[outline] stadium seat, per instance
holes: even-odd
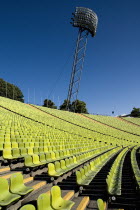
[[[60,168],[60,164],[57,160],[57,164],[55,161],[55,166],[53,163],[49,163],[48,166],[48,175],[51,176],[57,177],[61,176],[64,172],[62,170],[60,171],[59,172]]]
[[[11,149],[4,149],[3,152],[3,158],[6,159],[12,160],[13,159],[17,159],[17,157],[13,157],[11,151]]]
[[[21,196],[16,194],[11,193],[9,192],[9,188],[8,181],[6,179],[2,178],[0,178],[0,206],[5,206],[9,205],[15,201],[19,200]]]
[[[37,200],[37,210],[51,210],[55,209],[51,207],[51,202],[50,204],[51,200],[50,195],[49,195],[45,193],[44,193],[40,195]]]
[[[66,200],[62,199],[61,194],[61,190],[59,186],[53,186],[51,189],[51,199],[52,203],[51,204],[54,209],[66,209],[68,210],[72,208],[72,207],[75,203],[69,200]]]
[[[23,182],[23,175],[19,173],[15,173],[17,174],[12,174],[10,178],[10,191],[13,193],[21,195],[25,195],[33,191],[33,188],[25,186]]]

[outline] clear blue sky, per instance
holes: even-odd
[[[41,105],[42,101],[50,95],[50,99],[54,100],[57,106],[62,103],[65,98],[66,100],[70,77],[76,38],[78,32],[77,28],[73,28],[70,23],[71,13],[75,11],[75,6],[81,6],[91,8],[98,16],[99,20],[96,37],[93,38],[89,37],[88,41],[87,50],[78,99],[86,101],[89,113],[110,114],[114,110],[116,114],[129,113],[133,107],[140,107],[140,14],[140,0],[119,0],[115,1],[111,0],[43,0],[4,0],[0,2],[0,78],[1,78],[20,87],[25,97],[25,102],[28,102],[28,90],[29,92],[29,102]]]

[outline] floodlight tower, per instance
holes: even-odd
[[[91,34],[92,37],[94,37],[96,33],[96,31],[98,20],[97,15],[90,9],[82,7],[76,7],[75,13],[71,13],[73,14],[72,23],[71,23],[74,27],[78,27],[79,28],[78,35],[75,52],[72,70],[69,87],[67,99],[67,105],[66,110],[69,110],[69,106],[72,99],[75,101],[77,100],[77,96],[79,91],[79,88],[84,61],[86,49],[88,35]],[[75,103],[74,111],[75,111],[76,105]]]

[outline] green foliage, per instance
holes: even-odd
[[[61,106],[60,104],[60,110],[66,110],[67,105],[67,101],[66,98]],[[70,104],[69,102],[69,106],[70,108]]]
[[[69,111],[79,113],[88,113],[86,106],[86,103],[84,101],[76,100],[71,103],[69,103]],[[60,106],[60,110],[66,110],[67,104],[67,100],[64,100],[63,104]]]
[[[24,102],[24,98],[23,100],[24,97],[23,94],[20,89],[16,86],[12,84],[7,82],[0,78],[0,96],[5,97],[19,101]]]
[[[74,111],[74,109],[76,113],[88,113],[86,106],[86,103],[84,101],[76,100],[72,102],[71,107],[71,111]]]
[[[55,106],[55,103],[48,99],[45,99],[44,101],[44,105],[42,106],[50,108],[57,109],[57,106]]]
[[[135,108],[135,106],[131,112],[131,116],[134,117],[140,117],[140,108]]]

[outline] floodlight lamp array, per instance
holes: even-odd
[[[82,7],[76,7],[76,9],[75,13],[73,13],[72,24],[74,27],[78,27],[82,29],[83,30],[87,30],[91,35],[93,37],[95,36],[98,22],[98,18],[96,14],[97,13],[95,13],[90,9]]]

